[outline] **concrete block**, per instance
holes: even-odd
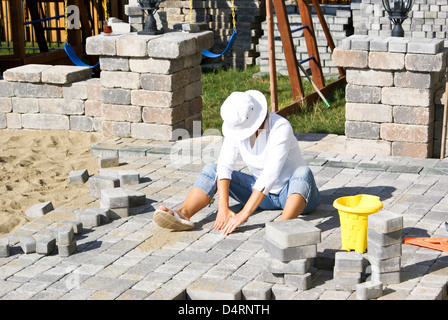
[[[401,257],[395,257],[387,259],[379,259],[369,254],[368,258],[370,265],[371,271],[377,273],[384,273],[400,271],[401,269]]]
[[[19,238],[20,242],[20,245],[25,254],[33,253],[36,252],[36,240],[31,236],[23,236]]]
[[[70,126],[69,117],[65,115],[51,114],[22,114],[22,127],[28,129],[56,130],[69,130]]]
[[[112,29],[115,34],[126,34],[131,32],[131,27],[129,23],[121,22],[117,22],[111,24]]]
[[[256,281],[252,281],[245,285],[242,290],[243,298],[246,300],[270,300],[272,295],[272,284]]]
[[[368,228],[367,231],[367,240],[378,245],[379,246],[386,246],[398,243],[401,243],[402,239],[402,229],[387,233],[381,233]]]
[[[101,70],[108,71],[124,71],[126,72],[130,70],[129,65],[129,58],[127,57],[101,56],[103,57],[100,57],[100,62]]]
[[[272,240],[264,236],[263,239],[263,247],[272,257],[282,261],[287,261],[311,258],[315,257],[317,253],[317,245],[315,244],[301,246],[291,247],[283,247],[276,243]]]
[[[84,209],[86,210],[81,210],[77,212],[76,216],[77,220],[81,222],[85,228],[90,228],[99,226],[101,223],[101,217],[100,213],[96,210],[90,209]]]
[[[266,259],[266,270],[272,273],[285,274],[306,274],[313,261],[313,259],[306,259],[294,260],[286,262],[281,261],[274,258],[270,257]]]
[[[284,277],[285,285],[289,286],[294,287],[300,290],[306,290],[310,288],[311,286],[311,273],[306,273],[304,274],[285,274]]]
[[[8,257],[10,254],[10,252],[9,239],[6,237],[0,239],[0,258]]]
[[[59,244],[63,245],[67,245],[74,241],[74,231],[72,226],[70,225],[62,225],[64,226],[60,226],[57,230],[56,239],[58,246]]]
[[[101,91],[101,98],[102,102],[108,104],[127,105],[131,103],[131,97],[130,90],[126,89],[114,88],[103,88]]]
[[[390,87],[384,87],[381,91],[381,99],[382,103],[386,104],[395,105],[415,106],[430,107],[432,102],[432,95],[430,89],[418,88],[412,88]]]
[[[392,86],[394,78],[392,72],[379,70],[375,70],[369,69],[370,70],[352,69],[347,69],[347,82],[354,85],[369,86],[381,86],[379,87],[388,86]]]
[[[14,83],[1,79],[0,82],[0,97],[12,97],[14,94],[14,87],[13,89]]]
[[[200,25],[196,23],[185,23],[183,24],[182,25],[182,31],[184,32],[191,33],[195,33],[200,31]]]
[[[129,201],[129,207],[131,208],[145,205],[146,203],[146,194],[138,191],[127,189],[123,189],[126,194],[128,195]]]
[[[71,255],[77,251],[77,246],[76,241],[74,241],[69,244],[65,245],[59,244],[58,246],[57,244],[58,250],[58,254],[63,257],[67,257]]]
[[[36,64],[29,64],[9,69],[4,72],[3,75],[4,80],[8,81],[17,82],[15,81],[24,82],[32,82],[37,83],[42,81],[42,72],[52,67],[52,65]]]
[[[139,35],[134,33],[132,34],[123,36],[118,38],[116,42],[117,54],[118,56],[137,57],[143,57],[147,56],[148,43],[152,39],[158,38],[157,36],[145,35]]]
[[[120,181],[120,185],[122,186],[127,185],[135,185],[140,183],[140,175],[137,170],[120,170],[117,172],[117,176]]]
[[[61,224],[64,224],[71,225],[73,229],[75,235],[77,235],[82,234],[83,230],[83,225],[81,221],[70,221],[64,220],[66,221],[61,221]]]
[[[180,58],[184,56],[191,55],[197,52],[197,38],[188,36],[191,34],[183,33],[172,33],[166,35],[163,37],[155,38],[148,42],[148,56],[154,58],[176,59]],[[198,35],[201,33],[195,33],[191,35]]]
[[[100,76],[102,87],[112,88],[135,89],[140,89],[140,74],[136,72],[109,71],[102,71]]]
[[[70,130],[75,131],[79,131],[90,132],[95,131],[94,124],[94,120],[92,117],[84,116],[70,116]]]
[[[381,99],[381,87],[364,86],[360,86],[348,84],[346,87],[346,98],[347,102],[360,103],[380,103]],[[388,102],[382,101],[383,104],[389,104]]]
[[[37,113],[39,112],[39,108],[38,99],[33,98],[29,98],[13,97],[11,101],[12,102],[12,111],[16,113]],[[8,110],[4,110],[4,112],[10,112],[11,110],[7,111]]]
[[[110,209],[113,208],[122,208],[129,207],[129,198],[127,193],[121,188],[112,188],[108,189],[102,189],[101,192],[101,202],[105,207]]]
[[[351,103],[346,103],[346,120],[351,121],[379,122],[393,122],[392,106],[383,104],[373,104]],[[378,112],[372,112],[372,110],[376,110]]]
[[[352,50],[343,50],[340,48],[335,48],[333,52],[333,61],[334,65],[347,68],[367,68],[368,64],[368,51]]]
[[[15,82],[14,85],[14,96],[18,97],[39,98],[62,98],[63,96],[62,86],[40,83],[35,83]]]
[[[348,291],[352,291],[356,289],[356,285],[360,283],[361,283],[361,272],[352,272],[340,271],[335,268],[333,272],[333,276],[334,288],[336,290]]]
[[[80,81],[64,85],[62,88],[63,92],[63,98],[66,99],[72,99],[85,100],[88,98],[88,94],[87,90],[88,82],[86,81]]]
[[[56,246],[56,239],[53,237],[45,237],[43,238],[38,240],[36,244],[36,253],[45,255],[49,255],[55,250]]]
[[[98,164],[99,168],[103,168],[118,167],[119,165],[119,158],[114,156],[110,156],[112,157],[99,157],[98,160]]]
[[[273,241],[282,247],[291,247],[302,246],[320,243],[321,239],[321,230],[310,223],[299,218],[291,220],[275,221],[266,223],[266,237]]]
[[[383,140],[398,142],[421,143],[427,143],[431,141],[433,136],[432,127],[433,126],[425,125],[401,124],[397,123],[382,123],[380,126],[380,135]]]
[[[440,52],[443,48],[444,44],[443,40],[439,39],[412,39],[408,44],[407,52],[409,53],[422,54],[436,54]]]
[[[388,259],[396,257],[401,257],[402,253],[401,243],[399,243],[387,246],[379,246],[376,244],[372,242],[367,241],[367,249],[369,257],[371,256],[374,258],[381,260]]]
[[[395,271],[393,272],[388,272],[384,273],[372,272],[371,277],[371,281],[380,282],[381,282],[385,285],[392,284],[397,284],[401,282],[401,271]]]
[[[351,138],[370,139],[375,140],[380,137],[380,129],[381,127],[379,123],[356,121],[346,121],[345,126],[345,132],[347,137]]]
[[[40,113],[54,114],[73,115],[82,115],[84,112],[84,104],[82,100],[60,99],[48,99],[44,98],[38,100],[39,107]]]
[[[91,197],[100,198],[101,196],[101,190],[104,189],[113,188],[117,188],[121,185],[119,179],[111,177],[97,176],[93,176],[89,178],[89,192]]]
[[[267,270],[262,270],[258,275],[255,280],[272,284],[284,284],[284,274],[282,273],[273,273]]]
[[[243,282],[227,279],[200,278],[194,282],[186,288],[187,297],[192,300],[241,300],[242,294],[242,289],[245,283]]]
[[[0,112],[3,113],[8,113],[12,111],[13,109],[13,105],[12,100],[14,100],[9,97],[0,97]]]
[[[356,286],[356,296],[358,300],[366,300],[375,299],[381,297],[383,294],[383,282],[367,281],[367,282],[361,283],[357,285]]]
[[[34,218],[41,217],[45,215],[47,213],[54,210],[53,203],[49,201],[41,203],[37,204],[36,204],[29,208],[25,213],[27,217]]]
[[[88,55],[111,56],[115,56],[117,52],[115,43],[118,37],[105,37],[101,35],[90,37],[86,38],[86,52]]]
[[[141,106],[129,105],[107,104],[103,103],[101,107],[102,116],[103,120],[117,121],[122,122],[141,122]]]
[[[361,253],[352,251],[354,252],[336,252],[335,257],[335,268],[340,271],[351,272],[362,272],[363,270],[363,258]]]
[[[67,84],[88,79],[91,78],[92,72],[89,67],[83,67],[62,65],[58,65],[47,69],[42,72],[42,82],[54,84]]]
[[[129,207],[117,208],[109,208],[101,202],[100,203],[100,208],[109,210],[109,218],[112,220],[120,219],[121,218],[125,218],[129,216],[130,212]]]
[[[389,70],[394,71],[403,70],[405,65],[405,53],[380,52],[369,52],[369,68],[377,70]]]
[[[424,54],[426,55],[420,54],[414,54],[410,53],[406,55],[405,62],[405,66],[408,71],[434,72],[439,72],[446,68],[446,53],[439,53],[434,55]]]
[[[403,219],[402,215],[398,214],[386,210],[382,210],[377,213],[368,216],[368,228],[377,232],[382,233],[388,233],[399,230],[403,229]]]
[[[82,184],[86,182],[87,181],[89,177],[88,170],[86,169],[80,169],[82,170],[77,170],[69,172],[69,181],[73,183],[78,183]]]
[[[405,71],[401,72],[394,72],[394,84],[396,87],[417,88],[429,89],[436,83],[437,79],[434,73],[420,72]]]

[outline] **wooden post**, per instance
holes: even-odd
[[[440,155],[440,159],[442,159],[445,157],[446,141],[447,120],[448,97],[448,83],[446,84],[445,95],[445,99],[443,115],[442,128],[441,147]]]
[[[15,0],[9,0],[10,17],[13,45],[14,57],[20,59],[22,65],[25,58],[25,41],[23,25],[23,21],[22,2]]]
[[[271,112],[277,112],[278,110],[277,81],[276,70],[275,52],[275,48],[274,29],[272,4],[271,0],[266,0],[267,29],[268,35],[268,47],[269,55],[270,77],[270,81],[271,103]]]
[[[306,43],[309,58],[313,55],[314,59],[310,60],[310,67],[314,82],[319,89],[322,89],[325,85],[325,83],[320,61],[320,58],[317,46],[311,14],[310,9],[310,3],[306,0],[299,0],[297,1],[301,19],[303,25],[309,26],[304,29],[304,35]]]
[[[280,33],[284,52],[293,95],[294,101],[298,101],[303,98],[304,94],[303,88],[298,68],[296,54],[292,38],[291,30],[287,14],[286,7],[283,0],[273,0],[277,21],[278,28]]]

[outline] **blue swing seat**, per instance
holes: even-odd
[[[64,49],[71,61],[76,65],[82,67],[87,67],[92,68],[96,67],[99,63],[99,61],[94,65],[92,66],[85,63],[79,58],[73,48],[66,42],[64,46]]]
[[[224,51],[218,54],[213,53],[208,50],[202,50],[202,54],[207,57],[210,58],[216,58],[220,57],[225,54],[228,50],[232,48],[237,37],[237,32],[238,31],[234,30],[226,47]]]

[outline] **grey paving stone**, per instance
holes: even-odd
[[[273,257],[279,260],[283,261],[287,261],[303,259],[312,258],[316,257],[317,251],[317,247],[315,244],[302,246],[290,247],[283,247],[269,239],[265,236],[263,239],[263,248]]]
[[[291,220],[275,221],[266,223],[266,237],[268,238],[282,247],[292,247],[316,244],[320,242],[321,230],[309,222],[305,221],[300,218]]]
[[[47,213],[54,210],[53,203],[50,201],[40,203],[36,204],[31,207],[25,212],[26,216],[32,218],[41,217],[45,215]]]
[[[210,278],[199,278],[199,279],[187,287],[186,293],[189,299],[194,300],[241,300],[242,296],[242,288],[244,287],[244,283],[237,281],[216,279]]]

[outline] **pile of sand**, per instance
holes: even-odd
[[[14,231],[30,220],[25,215],[25,211],[33,205],[41,202],[52,201],[54,208],[63,207],[69,209],[83,208],[92,199],[89,195],[88,183],[82,184],[69,183],[68,178],[69,171],[87,169],[90,175],[98,174],[98,159],[91,156],[91,144],[102,140],[102,136],[96,133],[91,133],[49,130],[29,131],[6,131],[0,130],[0,237]]]

